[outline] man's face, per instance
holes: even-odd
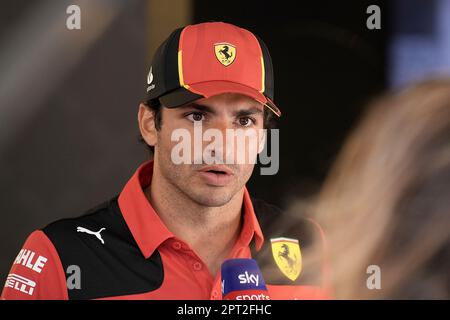
[[[155,170],[159,170],[162,177],[182,193],[198,204],[215,207],[225,205],[241,190],[251,176],[254,166],[254,161],[264,142],[261,133],[263,126],[263,106],[255,100],[243,95],[227,93],[208,98],[198,100],[191,104],[177,108],[162,108],[162,127],[157,133],[155,149]],[[173,132],[180,132],[189,133],[190,137],[189,146],[192,161],[188,163],[177,164],[173,157],[180,152],[173,152],[174,148],[180,145],[180,140],[172,141]],[[215,138],[205,141],[198,133],[205,133],[209,131],[222,134],[221,144]],[[232,139],[226,138],[235,133],[237,129],[242,133],[252,136],[254,140],[245,138],[239,142],[235,135]],[[211,163],[211,159],[215,159],[215,163]],[[209,162],[205,163],[209,156]]]

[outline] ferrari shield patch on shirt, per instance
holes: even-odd
[[[301,272],[302,268],[302,261],[301,252],[298,240],[289,238],[279,237],[281,238],[272,238],[271,241],[272,251],[273,257],[278,267],[285,276],[294,282],[298,278]]]

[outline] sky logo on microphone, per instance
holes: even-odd
[[[259,274],[252,274],[247,271],[246,270],[244,274],[239,274],[238,277],[240,284],[253,284],[257,287],[258,287],[259,281]]]
[[[221,269],[222,283],[222,295],[225,300],[270,300],[268,293],[262,274],[255,260],[251,259],[231,259],[224,262]]]

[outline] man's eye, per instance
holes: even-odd
[[[240,125],[245,127],[250,126],[255,122],[254,120],[248,117],[242,117],[238,119],[239,125]]]
[[[187,119],[193,122],[203,121],[205,119],[205,115],[201,113],[195,112],[194,112],[187,115]]]

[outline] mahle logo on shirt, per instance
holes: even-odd
[[[14,262],[14,264],[22,265],[38,273],[41,273],[47,261],[47,258],[41,255],[37,256],[36,253],[30,250],[25,249],[21,249]]]

